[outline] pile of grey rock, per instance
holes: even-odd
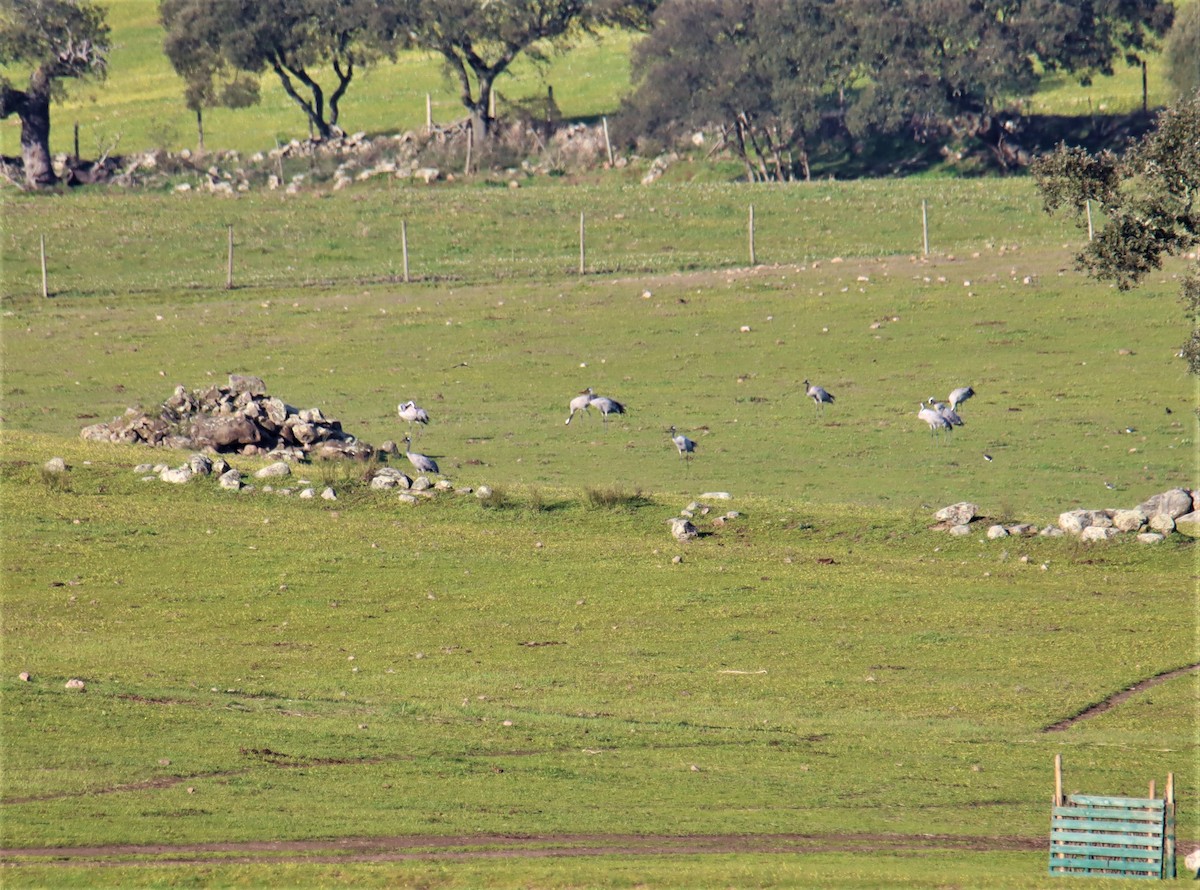
[[[1157,543],[1175,532],[1200,538],[1200,492],[1178,488],[1157,494],[1131,509],[1072,510],[1060,514],[1056,524],[1039,529],[1037,525],[1026,523],[1008,525],[992,524],[985,530],[989,540],[1013,536],[1039,535],[1047,537],[1074,535],[1083,541],[1104,541],[1124,533],[1136,534],[1138,540],[1144,543]],[[972,534],[972,523],[978,518],[979,506],[968,502],[962,502],[942,508],[935,515],[940,527],[957,536]]]
[[[672,536],[681,543],[694,539],[700,535],[700,529],[691,521],[698,517],[708,517],[715,512],[711,505],[693,500],[682,510],[679,516],[668,519]],[[714,528],[720,528],[728,522],[739,518],[741,514],[737,511],[727,511],[714,516],[709,520]],[[722,492],[715,492],[705,495],[719,499],[727,499],[731,496]]]
[[[345,457],[368,458],[374,449],[343,430],[339,420],[326,417],[319,408],[299,409],[268,393],[260,377],[231,374],[227,383],[190,391],[180,385],[158,409],[148,412],[132,407],[111,422],[91,425],[81,430],[82,439],[120,444],[143,444],[210,453],[234,453],[250,456],[270,455],[286,460]]]

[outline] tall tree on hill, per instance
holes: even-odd
[[[194,93],[188,101],[204,101],[204,89],[213,82],[211,75],[225,67],[255,77],[272,70],[286,93],[304,113],[314,134],[322,140],[339,135],[340,102],[358,71],[391,52],[403,27],[394,5],[366,0],[160,0],[160,18],[166,30],[164,49],[173,66]]]
[[[636,91],[626,107],[635,120],[661,132],[704,123],[720,124],[736,132],[738,118],[749,109],[802,157],[814,146],[904,132],[924,141],[954,132],[979,138],[991,144],[1002,165],[1012,160],[998,115],[1015,97],[1032,92],[1043,70],[1063,70],[1084,79],[1112,71],[1118,59],[1136,60],[1169,26],[1173,8],[1167,0],[805,0],[717,0],[700,4],[685,0],[664,0],[655,15],[652,35],[635,50],[633,66]]]
[[[1167,38],[1165,48],[1169,80],[1179,96],[1186,97],[1200,93],[1200,2],[1192,2],[1179,10],[1173,27]]]
[[[65,80],[105,76],[109,37],[104,10],[84,0],[0,0],[0,64],[10,69],[29,69],[28,82],[23,90],[13,84],[6,75],[0,74],[0,120],[15,114],[21,119],[21,148],[26,185],[33,189],[49,187],[58,183],[50,152],[51,102],[65,94]]]
[[[574,38],[606,26],[644,27],[658,0],[470,0],[397,0],[405,11],[401,16],[412,21],[411,37],[415,45],[440,55],[459,86],[461,99],[469,114],[476,139],[481,140],[492,130],[491,95],[496,81],[521,54],[536,61],[545,61],[551,48],[567,46]]]
[[[1161,113],[1156,128],[1121,158],[1109,152],[1093,155],[1082,149],[1063,146],[1036,161],[1033,168],[1048,213],[1064,209],[1080,217],[1089,201],[1099,204],[1108,220],[1096,238],[1090,241],[1078,257],[1079,265],[1097,278],[1114,281],[1121,290],[1131,289],[1148,273],[1161,267],[1164,256],[1181,255],[1200,244],[1200,94]],[[1184,278],[1180,294],[1192,325],[1191,335],[1181,351],[1194,375],[1200,372],[1200,264],[1193,261]]]

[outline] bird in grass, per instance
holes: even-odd
[[[400,419],[408,422],[411,435],[413,423],[425,424],[429,424],[429,416],[426,410],[416,405],[414,401],[410,400],[400,404],[398,407],[398,412]]]
[[[589,399],[588,406],[595,407],[601,412],[602,420],[606,425],[609,414],[622,414],[626,413],[626,409],[624,405],[608,397],[595,395],[591,387],[584,391],[589,395]]]
[[[963,402],[973,397],[975,393],[972,387],[967,386],[956,388],[950,392],[948,399],[949,405],[952,410],[957,411]]]
[[[943,403],[938,402],[931,396],[928,400],[928,406],[937,412],[953,426],[962,426],[963,422],[961,418],[953,408]]]
[[[406,448],[405,449],[406,456],[414,468],[419,472],[440,475],[440,471],[436,462],[431,458],[422,454],[411,452],[411,438],[407,435],[404,440]]]
[[[987,453],[983,453],[983,459],[988,462],[992,462],[994,460],[993,456]]]
[[[570,400],[569,407],[569,415],[565,422],[568,426],[574,415],[578,412],[589,413],[588,408],[593,394],[591,388],[588,388],[575,397]]]
[[[833,403],[836,398],[821,386],[813,385],[806,379],[802,384],[808,397],[813,399],[817,409],[818,414],[822,413],[824,404]]]
[[[949,421],[937,411],[920,401],[919,406],[918,417],[929,425],[931,437],[935,436],[939,431],[944,430],[949,434],[953,428]]]
[[[672,425],[669,431],[672,441],[677,449],[681,459],[690,462],[690,456],[696,451],[696,443],[689,438],[681,434],[677,434],[676,428]]]

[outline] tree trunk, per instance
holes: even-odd
[[[50,129],[50,80],[37,71],[31,79],[29,90],[23,94],[23,99],[16,110],[22,123],[20,140],[26,183],[32,189],[49,188],[60,181],[54,171],[49,147]]]
[[[196,118],[198,133],[198,152],[202,154],[205,150],[204,141],[204,131],[202,109],[200,108],[196,108]]]

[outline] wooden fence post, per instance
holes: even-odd
[[[755,220],[754,207],[751,203],[749,207],[748,229],[749,251],[749,261],[751,266],[756,265],[755,236]]]
[[[579,273],[581,276],[585,274],[585,260],[586,256],[585,239],[585,215],[581,210],[579,224],[579,243],[580,247],[579,260]]]
[[[927,203],[923,198],[921,207],[922,211],[923,252],[923,256],[927,256],[929,252],[928,221],[927,208]]]
[[[1062,777],[1062,754],[1055,754],[1054,763],[1054,780],[1055,784],[1054,797],[1054,806],[1063,806]]]
[[[464,170],[464,175],[470,175],[472,158],[474,136],[474,126],[472,121],[468,121],[466,158]]]
[[[46,251],[45,246],[45,237],[43,233],[40,237],[40,262],[41,272],[42,294],[43,298],[49,298]]]
[[[409,256],[408,251],[407,228],[406,221],[402,219],[401,227],[402,247],[403,269],[403,279],[405,283],[409,283]]]
[[[427,93],[425,98],[426,112],[426,131],[428,132],[432,130],[433,123],[432,114],[431,94]]]
[[[604,138],[608,163],[611,168],[614,164],[614,157],[609,134],[609,130],[606,116],[602,116],[602,121]]]
[[[230,224],[227,231],[227,274],[226,289],[230,290],[234,288],[234,226]]]
[[[1094,240],[1094,232],[1090,198],[1086,202],[1086,213],[1088,229],[1088,240],[1090,241]]]

